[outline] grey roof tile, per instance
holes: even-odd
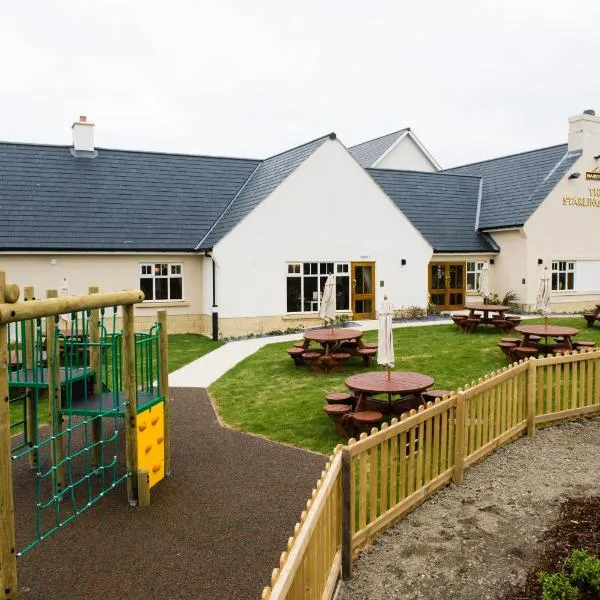
[[[367,169],[367,171],[396,205],[422,234],[436,252],[488,252],[497,250],[490,238],[475,231],[475,221],[480,190],[480,178],[469,176],[458,176],[411,171],[400,171],[384,169]]]
[[[377,159],[381,157],[402,135],[408,131],[408,127],[400,130],[360,144],[348,148],[349,151],[359,164],[365,168],[373,166]]]
[[[328,138],[334,138],[336,134],[329,134],[300,146],[266,159],[259,165],[235,198],[225,210],[208,234],[198,246],[199,250],[210,249],[232,229],[263,200],[273,191]]]
[[[579,157],[582,152],[569,152],[566,144],[550,147],[457,167],[445,170],[444,173],[480,176],[483,180],[483,190],[479,224],[479,229],[491,229],[503,227],[522,226],[538,207]]]
[[[68,147],[39,145],[0,143],[0,209],[3,215],[0,221],[0,249],[9,250],[45,249],[54,250],[111,250],[192,251],[261,161],[257,160],[98,149],[97,158],[75,158]]]

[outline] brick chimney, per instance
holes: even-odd
[[[595,111],[591,109],[586,109],[582,114],[575,116],[569,118],[568,151],[583,150],[585,153],[590,152],[596,154],[600,153],[600,117],[595,115]]]
[[[88,121],[86,116],[80,116],[78,121],[74,122],[72,126],[73,144],[73,150],[76,155],[80,153],[90,154],[95,153],[94,144],[94,137],[93,132],[94,124]]]

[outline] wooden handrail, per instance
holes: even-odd
[[[144,301],[144,294],[139,290],[129,290],[131,291],[112,292],[81,296],[72,296],[57,298],[51,298],[14,303],[15,304],[4,303],[0,304],[0,325],[14,322],[87,310],[103,308],[121,305],[131,305]]]

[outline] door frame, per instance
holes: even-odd
[[[351,303],[353,315],[353,319],[376,319],[375,298],[375,262],[371,261],[359,261],[357,262],[351,262],[351,280],[352,288]],[[356,294],[356,286],[355,267],[371,266],[371,293],[367,294]],[[370,299],[372,308],[371,312],[365,313],[357,313],[355,309],[355,302],[358,300],[367,300]]]
[[[463,310],[466,299],[466,261],[454,261],[450,262],[446,261],[435,261],[428,264],[428,290],[430,302],[433,294],[444,294],[444,305],[436,304],[435,306],[441,310]],[[444,266],[445,278],[446,285],[444,289],[432,289],[432,265],[440,266]],[[461,267],[463,272],[462,283],[462,288],[452,288],[448,287],[448,282],[450,278],[449,271],[451,266],[456,266]],[[463,302],[460,304],[449,304],[450,294],[462,293]]]

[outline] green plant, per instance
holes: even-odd
[[[568,577],[563,573],[555,573],[551,574],[544,572],[540,572],[538,577],[542,587],[542,591],[541,600],[576,600],[580,597],[578,589],[571,585]]]
[[[439,315],[441,311],[438,305],[434,304],[430,301],[429,301],[426,308],[426,314],[429,315]]]
[[[416,319],[426,316],[426,309],[415,305],[416,306],[410,306],[405,309],[405,313],[408,318]]]
[[[507,291],[504,296],[502,300],[502,304],[504,305],[513,307],[517,305],[519,301],[519,298],[517,293],[511,290]]]
[[[600,559],[590,554],[584,549],[574,549],[566,561],[566,566],[571,572],[571,580],[580,586],[584,585],[589,587],[597,592],[600,592]]]
[[[335,322],[336,324],[341,325],[349,321],[350,321],[350,316],[346,314],[341,314],[343,315],[336,315]]]

